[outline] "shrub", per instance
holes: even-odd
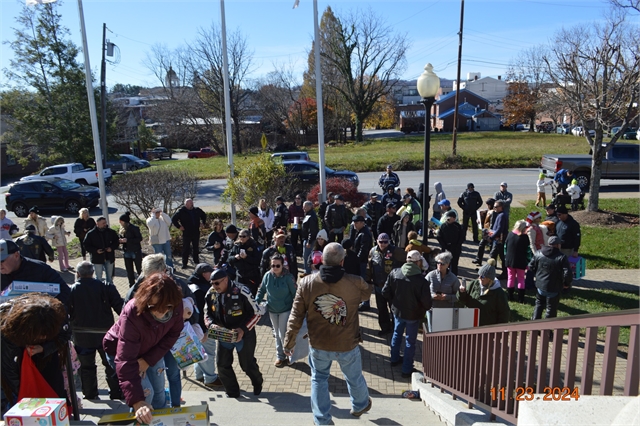
[[[365,203],[366,199],[365,195],[358,192],[357,187],[351,182],[344,179],[336,178],[331,178],[326,181],[327,193],[340,194],[343,196],[345,203],[349,203],[351,207],[360,207]],[[318,184],[311,188],[308,194],[307,199],[316,205],[319,204],[318,199],[318,195],[320,191],[320,185]]]
[[[232,202],[238,206],[240,211],[247,211],[252,206],[256,206],[261,198],[265,198],[270,205],[274,205],[276,196],[293,193],[297,180],[288,176],[282,163],[271,159],[270,154],[263,154],[244,159],[235,166],[236,175],[228,180],[228,185],[221,198],[226,202]]]
[[[161,207],[163,211],[171,216],[187,198],[196,198],[198,182],[192,172],[155,167],[148,170],[125,174],[112,181],[111,192],[118,204],[122,205],[136,219],[143,222],[148,218],[152,209],[156,207]]]

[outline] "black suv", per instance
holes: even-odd
[[[291,161],[283,161],[283,164],[288,174],[296,178],[300,183],[303,188],[299,188],[306,190],[319,183],[320,177],[320,166],[317,162],[298,160]],[[355,172],[345,170],[339,171],[334,170],[328,167],[325,167],[325,171],[326,179],[335,178],[344,179],[353,183],[357,188],[359,184],[359,178]]]
[[[77,214],[82,207],[92,208],[98,205],[100,197],[100,192],[98,188],[92,186],[82,185],[66,179],[55,179],[53,180],[38,180],[20,181],[11,185],[5,194],[7,210],[12,211],[19,217],[26,217],[30,208],[36,206],[42,210],[65,210],[72,214]]]

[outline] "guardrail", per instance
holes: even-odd
[[[517,423],[519,401],[532,399],[534,393],[545,394],[544,398],[555,400],[577,398],[583,395],[591,395],[594,388],[594,375],[597,382],[599,395],[612,395],[618,355],[618,342],[621,327],[630,327],[630,332],[624,383],[624,396],[637,396],[639,392],[640,354],[640,309],[635,309],[603,314],[592,314],[506,324],[433,333],[424,332],[422,357],[424,377],[434,386],[439,386],[442,392],[447,391],[452,393],[454,399],[459,397],[467,401],[470,408],[475,405],[489,412],[492,420],[498,417],[513,423]],[[604,345],[598,339],[598,328],[605,328]]]

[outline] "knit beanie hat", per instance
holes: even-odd
[[[121,221],[126,222],[124,223],[129,223],[130,221],[130,212],[126,212],[126,213],[120,216],[119,219]]]
[[[543,179],[545,178],[545,174],[544,173],[540,173],[539,175],[539,179]]]
[[[541,219],[541,213],[536,211],[532,212],[530,212],[527,217],[526,220],[528,223],[532,223],[537,219]]]
[[[478,274],[481,277],[488,278],[492,280],[494,280],[495,279],[496,271],[494,266],[488,263],[484,265],[479,269]]]

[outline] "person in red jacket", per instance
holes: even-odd
[[[139,287],[134,297],[126,304],[117,321],[106,334],[103,340],[103,346],[110,363],[115,370],[127,404],[133,409],[139,422],[150,424],[153,419],[150,411],[165,407],[164,376],[164,357],[178,339],[183,328],[183,312],[182,295],[180,289],[171,276],[163,273],[156,273],[146,278]]]

